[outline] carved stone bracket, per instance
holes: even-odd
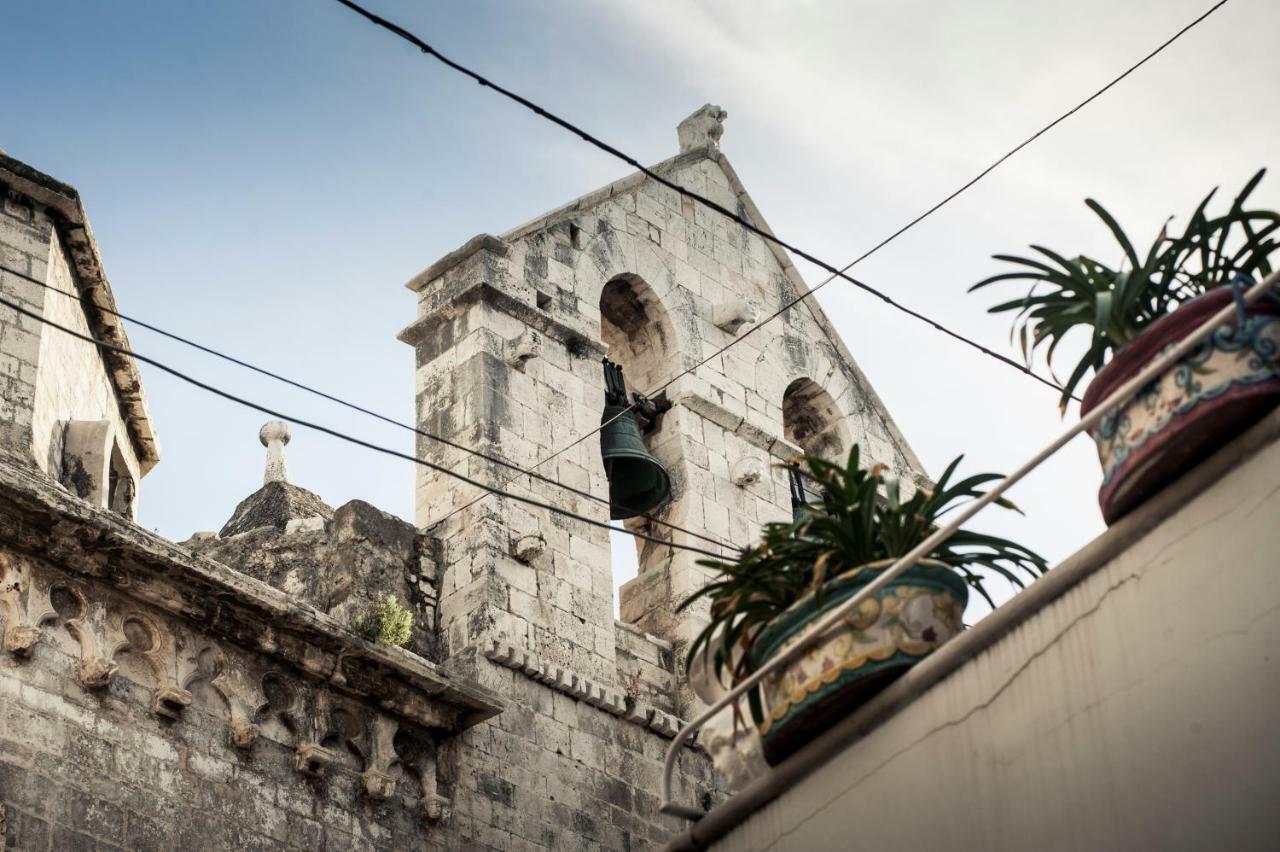
[[[334,759],[334,752],[315,743],[305,743],[298,746],[295,751],[295,768],[305,775],[313,777],[322,777]]]
[[[88,616],[88,608],[84,593],[74,585],[54,584],[49,593],[51,604],[69,635],[79,644],[81,660],[79,675],[82,685],[90,689],[101,689],[107,687],[118,670],[118,664],[109,656],[103,656],[100,651],[102,644],[97,637],[92,620]]]
[[[533,359],[541,356],[543,348],[543,339],[537,332],[530,329],[527,329],[516,338],[507,342],[507,363],[515,369],[523,372],[528,362]]]
[[[395,780],[389,771],[391,767],[398,759],[394,747],[394,739],[399,727],[395,721],[385,716],[379,715],[374,722],[370,738],[370,746],[362,778],[366,794],[376,800],[386,800],[394,794]]]
[[[754,456],[745,456],[736,460],[731,469],[731,478],[734,484],[741,488],[746,488],[764,479],[766,475],[766,469],[764,461]]]
[[[119,654],[134,653],[142,659],[149,670],[155,687],[151,702],[151,711],[157,715],[171,719],[179,719],[183,710],[192,703],[192,694],[178,684],[175,668],[175,653],[173,649],[173,637],[149,617],[138,613],[131,613],[122,618],[120,626],[124,639],[114,647],[110,656],[113,662]]]
[[[512,545],[512,554],[520,563],[530,564],[545,552],[547,545],[545,538],[540,534],[531,534],[522,536],[514,541]]]
[[[429,823],[438,823],[447,820],[452,814],[452,800],[440,793],[438,755],[439,743],[402,731],[393,739],[393,746],[401,766],[418,780],[422,795],[418,805],[420,816]]]
[[[194,656],[195,670],[183,681],[183,688],[188,692],[199,683],[205,683],[224,703],[228,712],[229,726],[229,740],[234,747],[244,750],[251,749],[261,731],[251,718],[257,705],[248,689],[227,669],[225,653],[215,645],[209,643]]]
[[[144,699],[152,713],[181,725],[185,716],[198,712],[225,718],[229,745],[249,753],[261,737],[286,746],[296,771],[314,777],[352,769],[351,754],[359,754],[363,793],[375,800],[393,799],[405,772],[418,779],[423,793],[418,805],[424,818],[442,819],[448,811],[447,780],[437,777],[436,748],[458,733],[502,711],[498,696],[405,650],[358,639],[335,620],[283,592],[143,530],[116,513],[91,506],[19,464],[0,457],[0,607],[6,651],[13,656],[57,654],[74,663],[82,687],[101,690],[111,685],[117,674],[143,687],[113,690],[112,700]],[[409,765],[398,741],[416,742]]]
[[[22,561],[6,553],[0,553],[0,608],[5,618],[4,645],[6,652],[18,657],[27,657],[42,635],[42,624],[57,619],[57,613],[52,609],[37,602],[35,591],[31,583],[29,567]]]
[[[731,334],[736,334],[744,325],[755,324],[760,314],[757,308],[745,299],[739,298],[733,298],[714,306],[712,320],[714,325]]]

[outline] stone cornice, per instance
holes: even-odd
[[[111,594],[131,598],[183,621],[194,630],[296,670],[336,691],[373,705],[390,715],[443,734],[453,734],[498,714],[504,706],[495,694],[440,670],[434,664],[400,648],[365,641],[328,616],[281,591],[206,558],[200,557],[113,514],[72,496],[14,460],[0,458],[0,546],[11,552],[30,555],[85,583],[104,585]]]
[[[0,182],[12,191],[48,208],[53,212],[60,238],[71,260],[76,286],[85,297],[86,315],[93,335],[126,350],[131,349],[123,324],[112,314],[117,308],[88,218],[79,195],[75,189],[13,158],[0,154]],[[133,357],[106,350],[102,355],[113,383],[142,473],[149,471],[159,459],[160,450],[155,428],[145,398],[140,374]]]
[[[482,301],[496,309],[511,316],[550,339],[578,349],[584,357],[598,358],[604,355],[605,347],[598,341],[584,335],[582,331],[559,321],[546,312],[524,302],[487,281],[473,280],[447,295],[442,294],[438,309],[420,317],[397,335],[397,339],[410,345],[416,345],[432,328],[442,313],[452,313],[465,306]]]
[[[488,234],[481,234],[474,237],[461,247],[444,256],[406,283],[406,288],[418,293],[431,282],[465,261],[480,250],[487,251],[499,257],[505,257],[507,253],[506,243]]]

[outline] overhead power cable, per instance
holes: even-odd
[[[1030,144],[1120,83],[1228,2],[1220,0],[1093,93],[1052,120],[996,159],[952,192],[839,269],[786,242],[712,200],[679,185],[643,165],[635,158],[604,142],[581,128],[443,55],[416,35],[349,0],[336,0],[366,19],[407,41],[429,56],[578,136],[589,144],[623,161],[655,181],[728,218],[761,237],[811,262],[830,273],[826,279],[787,302],[780,308],[702,360],[645,394],[652,396],[698,369],[793,307],[816,293],[838,277],[880,298],[892,307],[928,324],[937,330],[1031,376],[1046,385],[1061,390],[1059,385],[1036,374],[1029,367],[990,350],[984,346],[897,302],[881,291],[849,276],[848,270],[865,260],[957,198]],[[535,464],[527,472],[537,468],[579,444],[634,408],[630,406]],[[445,519],[474,504],[474,500],[452,511]]]
[[[608,530],[618,529],[607,522],[589,517],[537,499],[504,491],[435,463],[363,439],[320,424],[287,414],[252,401],[204,382],[155,359],[64,326],[1,296],[0,305],[107,351],[115,352],[148,364],[202,390],[266,415],[326,434],[337,439],[380,453],[412,462],[496,495],[552,512],[583,523]],[[723,559],[723,554],[624,529],[625,533],[639,539],[700,554],[715,559]]]
[[[350,0],[336,0],[368,20],[407,41],[432,58],[521,105],[547,120],[578,136],[584,141],[626,163],[651,179],[728,218],[760,237],[812,263],[835,277],[839,277],[877,297],[893,308],[928,324],[937,330],[1061,392],[1062,387],[1013,359],[995,352],[981,344],[898,302],[887,294],[847,274],[849,268],[890,242],[957,196],[988,172],[1036,138],[1038,133],[1007,154],[972,181],[892,235],[854,262],[841,269],[790,243],[712,200],[680,185],[644,165],[636,158],[607,143],[565,119],[444,55],[416,35]],[[816,288],[796,298],[797,303],[815,292]],[[1047,131],[1052,124],[1039,132]],[[1220,0],[1219,5],[1228,1]]]
[[[137,318],[97,304],[84,295],[56,287],[20,271],[0,264],[0,271],[22,279],[55,293],[89,304],[95,309],[200,351],[303,391],[476,457],[522,474],[528,473],[536,479],[604,505],[634,513],[634,509],[619,504],[538,473],[529,473],[516,464],[500,457],[491,455],[371,410],[301,382],[289,378]],[[736,546],[722,540],[695,532],[646,514],[634,514],[656,524],[668,527],[712,544],[736,550]]]

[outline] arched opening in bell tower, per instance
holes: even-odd
[[[650,286],[636,275],[621,275],[609,281],[602,290],[600,299],[601,335],[609,359],[623,366],[629,391],[644,392],[654,388],[670,377],[676,362],[675,331],[665,308]]]
[[[810,378],[801,378],[792,382],[785,391],[782,405],[784,438],[808,454],[832,461],[842,461],[851,448],[851,441],[844,417],[830,394]]]
[[[663,304],[648,284],[638,276],[628,274],[613,278],[603,287],[600,298],[601,340],[606,348],[606,358],[621,369],[620,376],[625,384],[628,405],[634,401],[634,394],[653,390],[672,375],[679,363],[674,327]],[[653,457],[668,475],[671,495],[644,513],[665,518],[670,516],[673,498],[680,485],[680,441],[675,429],[667,428],[668,414],[659,414],[653,418],[642,416],[637,421],[642,449]],[[670,548],[616,532],[611,535],[611,551],[615,585],[637,574],[658,568],[670,556]],[[650,536],[666,537],[668,530],[640,516],[614,522],[615,527],[644,532]],[[649,400],[660,409],[665,399]],[[610,451],[602,443],[602,454]],[[619,483],[611,482],[615,491]]]

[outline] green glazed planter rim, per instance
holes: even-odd
[[[821,588],[805,595],[768,623],[752,644],[752,666],[758,669],[776,654],[780,645],[799,631],[809,626],[815,617],[832,609],[847,600],[856,590],[843,594],[851,586],[861,587],[874,579],[866,575],[886,569],[897,562],[896,557],[871,562],[855,568],[824,584]],[[968,600],[968,585],[954,569],[942,562],[930,559],[921,559],[900,575],[889,587],[899,584],[932,586],[953,593],[964,607]],[[817,600],[819,590],[823,593],[821,607]]]

